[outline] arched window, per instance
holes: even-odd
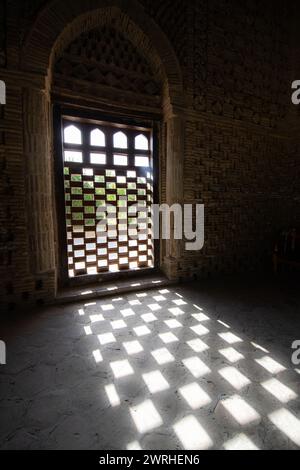
[[[149,212],[153,201],[153,178],[152,173],[153,159],[151,151],[151,129],[126,126],[122,123],[114,123],[82,119],[78,116],[76,120],[66,116],[62,125],[64,166],[65,214],[66,224],[62,225],[64,236],[67,228],[67,236],[66,265],[69,277],[75,278],[79,276],[154,267],[154,251],[152,227],[153,222]]]
[[[64,142],[70,144],[77,144],[81,145],[82,143],[82,135],[80,129],[73,125],[68,125],[70,126],[65,127],[64,132]]]
[[[123,149],[128,148],[128,140],[126,135],[122,132],[118,132],[115,134],[114,135],[113,139],[114,143],[114,147],[117,148],[121,148]]]
[[[135,137],[135,149],[140,150],[149,150],[149,143],[147,138],[142,134],[141,134]]]
[[[99,146],[104,147],[105,145],[105,133],[98,129],[94,129],[90,134],[90,142],[92,146]]]

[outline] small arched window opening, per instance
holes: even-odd
[[[64,142],[70,144],[74,144],[81,145],[82,143],[82,135],[81,131],[77,127],[73,125],[68,125],[70,126],[65,127],[64,132]]]
[[[103,147],[106,145],[105,133],[98,129],[93,129],[95,130],[91,131],[90,138],[90,142],[92,146]]]
[[[119,148],[126,149],[128,148],[128,140],[126,135],[122,132],[118,132],[114,134],[113,140],[113,144],[115,148]]]
[[[138,150],[149,150],[149,142],[147,138],[142,134],[141,134],[135,137],[135,149]]]

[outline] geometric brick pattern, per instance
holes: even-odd
[[[136,47],[119,32],[116,30],[106,25],[104,26],[82,34],[72,42],[57,61],[55,67],[55,71],[58,84],[71,77],[88,81],[92,81],[105,86],[114,87],[126,91],[137,93],[137,92],[152,96],[160,94],[160,86],[157,82],[149,65],[145,59],[139,52]]]
[[[195,2],[193,9],[193,52],[192,56],[194,108],[200,112],[208,112],[218,116],[239,120],[268,128],[277,128],[285,117],[289,108],[290,101],[289,92],[290,71],[287,65],[288,49],[289,20],[287,4],[282,3],[276,12],[272,11],[272,4],[264,4],[250,0],[241,6],[236,2],[231,2],[229,7],[227,0],[214,0],[207,2]]]
[[[204,203],[206,207],[205,246],[201,253],[183,252],[177,268],[181,277],[246,270],[260,264],[262,257],[272,245],[273,235],[279,227],[299,223],[299,137],[297,133],[297,109],[290,101],[290,82],[297,78],[297,44],[292,35],[293,22],[298,17],[293,12],[293,2],[260,2],[253,0],[234,2],[219,0],[190,2],[149,0],[113,1],[123,13],[119,16],[103,7],[111,3],[98,0],[89,1],[27,0],[23,2],[0,2],[0,49],[1,79],[7,80],[8,100],[0,118],[0,197],[3,202],[0,212],[1,234],[1,276],[6,279],[0,290],[6,304],[20,302],[28,298],[46,299],[55,296],[55,279],[49,247],[54,251],[54,235],[46,223],[54,212],[48,190],[41,175],[51,175],[51,149],[41,143],[47,139],[52,140],[49,118],[40,120],[43,110],[37,95],[35,100],[27,99],[28,89],[45,90],[45,75],[54,71],[49,65],[50,52],[66,51],[75,39],[95,29],[102,30],[104,23],[109,26],[100,47],[90,38],[86,49],[81,48],[79,56],[101,49],[95,80],[89,68],[85,79],[81,73],[80,60],[75,69],[72,58],[72,76],[60,75],[62,89],[68,98],[90,102],[94,108],[119,104],[123,113],[149,112],[149,108],[158,109],[159,94],[142,94],[146,79],[138,92],[132,92],[126,83],[126,68],[135,73],[138,60],[144,58],[154,75],[154,82],[162,83],[158,69],[164,69],[172,93],[182,75],[185,84],[181,111],[187,118],[185,122],[184,179],[184,203]],[[119,30],[138,52],[127,67],[120,67],[124,74],[114,83],[120,49],[114,48],[114,73],[107,77],[102,71],[107,67],[102,61],[111,55],[101,47],[110,36],[109,27]],[[160,167],[160,202],[165,202],[169,170],[165,157],[169,139],[165,116],[159,137]],[[36,256],[44,268],[37,272],[32,268]],[[36,218],[42,234],[36,237],[33,222]],[[34,184],[34,190],[26,191],[25,180]],[[29,171],[31,163],[38,168],[38,172]],[[98,74],[100,68],[102,82],[98,85]],[[167,35],[172,47],[163,40]],[[45,121],[50,128],[45,130]]]
[[[168,37],[173,47],[181,65],[187,65],[188,60],[187,47],[187,43],[188,37],[187,33],[188,11],[190,8],[189,2],[183,2],[180,0],[165,0],[162,2],[159,0],[142,0],[142,2],[145,6],[147,13],[157,22]]]

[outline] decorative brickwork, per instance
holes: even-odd
[[[117,30],[107,25],[82,34],[72,42],[57,60],[54,69],[55,73],[54,88],[61,90],[71,90],[78,95],[82,94],[82,90],[91,95],[106,96],[106,99],[116,103],[126,101],[130,105],[148,105],[153,108],[161,106],[161,91],[162,85],[146,60],[133,45]]]
[[[49,57],[54,62],[72,41],[82,33],[107,24],[113,24],[115,28],[122,32],[125,37],[129,38],[135,47],[139,48],[142,54],[151,61],[153,69],[159,75],[164,74],[169,87],[176,89],[179,94],[182,90],[182,80],[181,71],[176,56],[165,35],[157,25],[145,12],[137,0],[128,0],[125,11],[122,0],[115,0],[112,4],[103,0],[91,0],[88,4],[82,0],[73,1],[65,0],[63,8],[59,0],[54,0],[48,2],[37,18],[23,45],[24,54],[21,59],[24,69],[40,72],[45,75],[48,73],[49,63]]]
[[[169,39],[173,47],[180,62],[181,66],[186,66],[188,59],[188,31],[189,27],[188,22],[188,14],[191,2],[179,0],[141,0],[147,12],[157,23],[165,33]]]
[[[26,89],[23,94],[24,124],[24,153],[26,165],[26,188],[30,197],[27,200],[28,205],[29,239],[29,247],[31,255],[30,261],[33,273],[39,274],[54,270],[53,229],[52,211],[53,199],[51,174],[52,166],[50,148],[50,109],[47,95],[39,90],[33,89]],[[31,114],[34,109],[34,116]],[[40,157],[44,153],[44,158]]]
[[[241,3],[235,2],[220,1],[196,2],[196,13],[194,17],[194,43],[193,47],[194,71],[194,108],[199,111],[247,122],[265,127],[276,128],[278,124],[286,115],[289,104],[289,66],[287,62],[289,41],[289,22],[287,6],[282,5],[274,7],[274,2],[260,2],[250,1]]]
[[[298,181],[299,173],[299,163],[296,163],[295,155],[299,155],[299,145],[281,138],[236,127],[229,123],[217,123],[213,119],[188,121],[186,127],[185,194],[185,202],[205,204],[206,218],[206,233],[204,249],[199,253],[186,253],[185,262],[181,264],[182,277],[194,275],[204,276],[209,273],[243,271],[260,268],[272,249],[271,241],[278,228],[295,224],[299,218],[295,196],[299,191]],[[284,154],[290,163],[290,168],[286,168]],[[295,178],[291,177],[293,170]]]

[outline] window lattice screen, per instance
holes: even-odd
[[[154,249],[152,235],[151,205],[153,202],[153,180],[151,142],[151,129],[120,128],[106,124],[97,125],[83,122],[74,122],[63,120],[63,149],[68,258],[69,277],[150,267],[154,266]]]

